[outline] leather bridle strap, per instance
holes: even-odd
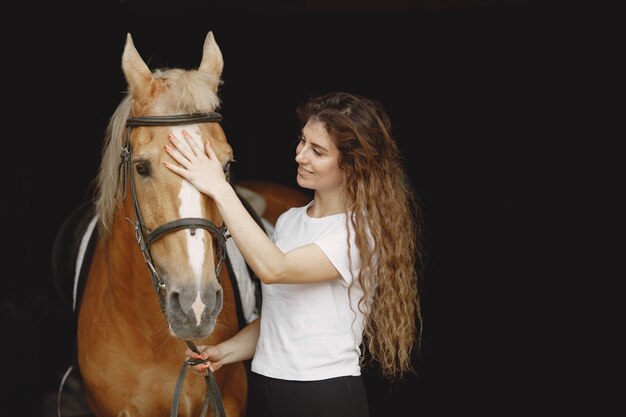
[[[208,410],[209,402],[212,406],[212,416],[226,416],[218,384],[212,371],[207,367],[207,374],[205,378],[207,389],[200,415],[204,416]],[[208,362],[205,360],[189,358],[184,364],[176,384],[171,410],[170,417],[178,417],[178,409],[179,401],[185,376],[188,367]],[[200,353],[196,346],[192,342],[186,341],[190,349],[196,353]]]
[[[179,115],[157,116],[129,117],[126,122],[126,126],[130,127],[143,126],[164,126],[199,123],[213,122],[220,123],[222,120],[222,114],[215,112],[208,113],[196,113]]]
[[[218,228],[213,222],[203,218],[181,218],[159,226],[148,234],[145,240],[145,244],[148,250],[154,241],[166,234],[177,230],[186,229],[190,229],[190,233],[194,236],[196,228],[202,228],[208,230],[213,236],[217,242],[217,250],[218,262],[216,268],[216,276],[219,276],[225,255],[226,247],[226,228],[224,224]]]
[[[150,231],[145,225],[141,212],[135,187],[134,174],[132,167],[132,147],[130,143],[130,134],[131,126],[138,126],[150,122],[152,126],[165,125],[171,123],[185,124],[185,120],[206,121],[214,121],[221,120],[221,116],[215,112],[210,114],[194,114],[187,116],[183,115],[155,117],[129,118],[127,124],[126,142],[121,155],[123,163],[126,167],[124,181],[128,178],[132,202],[135,215],[135,222],[130,221],[134,226],[137,241],[151,276],[154,287],[158,295],[162,312],[165,314],[165,306],[164,297],[165,283],[159,276],[154,265],[150,249],[153,242],[166,233],[188,227],[195,234],[195,228],[206,228],[218,242],[218,263],[216,269],[216,276],[219,276],[225,253],[225,240],[226,228],[224,224],[219,228],[206,219],[192,218],[178,219],[159,226],[155,231]],[[159,230],[155,237],[154,232]],[[228,174],[228,164],[226,170]]]

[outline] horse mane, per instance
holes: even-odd
[[[100,237],[108,235],[112,224],[115,210],[123,204],[123,189],[126,185],[121,183],[122,178],[120,168],[120,154],[126,138],[126,121],[130,117],[134,102],[131,94],[128,91],[110,119],[105,132],[104,145],[101,164],[96,180],[95,197],[95,210],[98,217],[98,222]],[[219,85],[223,82],[205,71],[174,69],[157,69],[153,71],[153,77],[169,91],[158,96],[159,108],[170,114],[185,114],[216,111],[220,105],[220,99],[211,86]]]

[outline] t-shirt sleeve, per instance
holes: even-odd
[[[352,240],[351,245],[351,260],[348,256],[348,246],[346,233],[337,232],[322,237],[314,242],[317,246],[321,248],[324,253],[333,265],[336,268],[347,285],[351,283],[353,279],[352,271],[359,271],[360,260],[358,254],[358,250]],[[354,278],[356,278],[356,273],[354,273]]]

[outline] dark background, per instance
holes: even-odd
[[[225,61],[221,91],[223,127],[235,152],[234,179],[264,179],[295,186],[295,106],[310,96],[339,89],[378,98],[387,108],[414,187],[422,203],[427,265],[421,288],[425,324],[422,351],[414,359],[419,374],[389,385],[372,370],[365,370],[372,417],[395,415],[437,416],[458,414],[509,415],[508,408],[522,414],[544,392],[529,396],[520,386],[526,372],[524,359],[512,354],[522,342],[511,338],[508,316],[516,300],[507,238],[519,231],[508,216],[515,204],[512,191],[525,179],[520,168],[532,141],[540,137],[554,98],[552,79],[556,46],[549,28],[556,20],[542,2],[522,1],[278,1],[98,1],[46,4],[6,15],[21,27],[8,40],[4,53],[15,69],[6,82],[11,93],[10,139],[4,141],[2,214],[4,243],[0,333],[8,362],[3,369],[2,415],[42,416],[43,396],[55,392],[70,359],[71,335],[51,281],[49,260],[53,237],[67,215],[90,195],[99,163],[104,128],[126,90],[120,64],[126,33],[131,32],[137,50],[152,69],[163,66],[193,68],[199,65],[206,32],[213,31]]]

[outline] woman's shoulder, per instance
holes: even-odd
[[[292,207],[288,209],[279,216],[279,220],[282,217],[290,217],[295,216],[300,214],[305,213],[308,208],[313,203],[312,199],[310,202],[302,206],[294,207]]]
[[[306,214],[307,208],[313,203],[313,199],[310,202],[302,206],[292,207],[288,209],[279,216],[276,222],[277,226],[282,223],[291,219],[299,217]]]

